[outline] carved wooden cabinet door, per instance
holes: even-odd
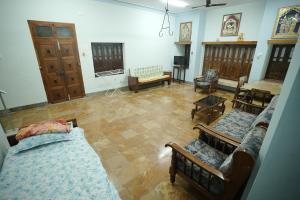
[[[211,68],[216,69],[219,73],[220,78],[231,80],[238,80],[240,76],[249,76],[251,67],[252,66],[253,56],[255,51],[256,45],[240,45],[230,44],[232,45],[224,44],[219,44],[217,45],[205,45],[205,49],[203,67],[203,72],[204,72]]]
[[[61,102],[75,98],[83,97],[85,95],[78,50],[74,24],[58,23],[34,21],[28,21],[37,56],[44,85],[48,100],[51,103]]]

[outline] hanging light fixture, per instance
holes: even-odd
[[[172,36],[173,35],[173,31],[171,31],[170,24],[169,11],[168,4],[169,6],[168,0],[166,1],[165,12],[161,28],[159,33],[159,37],[163,37],[163,32],[164,30],[168,30],[169,36]],[[166,18],[167,20],[167,24],[165,24]]]

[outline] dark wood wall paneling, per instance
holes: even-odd
[[[246,45],[234,44],[206,44],[205,47],[204,59],[203,68],[203,72],[211,68],[215,69],[219,71],[220,78],[232,80],[238,80],[239,77],[245,75],[249,76],[252,64],[256,46],[255,44]]]
[[[282,81],[284,80],[290,63],[293,53],[295,45],[296,44],[274,44],[272,50],[267,70],[265,77],[265,79],[270,79]]]

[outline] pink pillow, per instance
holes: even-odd
[[[19,130],[16,136],[16,138],[18,141],[28,137],[42,134],[51,133],[69,133],[70,131],[70,127],[67,123],[66,120],[49,120],[51,121],[47,121],[36,124],[31,124],[30,126],[23,128]]]

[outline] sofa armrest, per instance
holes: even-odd
[[[134,85],[138,84],[138,77],[128,76],[128,84],[130,85]]]
[[[198,166],[199,168],[203,169],[213,175],[219,178],[224,181],[229,181],[229,179],[224,176],[222,172],[207,164],[202,161],[189,152],[185,150],[181,147],[175,143],[170,143],[172,142],[165,144],[165,147],[171,147],[173,151],[173,154],[175,150],[175,152],[180,154],[190,161],[194,164]],[[172,156],[172,158],[176,158],[176,156]],[[174,163],[176,163],[175,161]]]
[[[168,76],[172,77],[172,72],[168,71],[164,71],[163,74],[164,75],[170,75]]]
[[[193,128],[194,129],[199,129],[199,137],[202,132],[204,132],[209,135],[223,142],[231,145],[235,147],[237,147],[241,142],[241,140],[237,138],[232,137],[216,130],[202,123],[200,123]]]

